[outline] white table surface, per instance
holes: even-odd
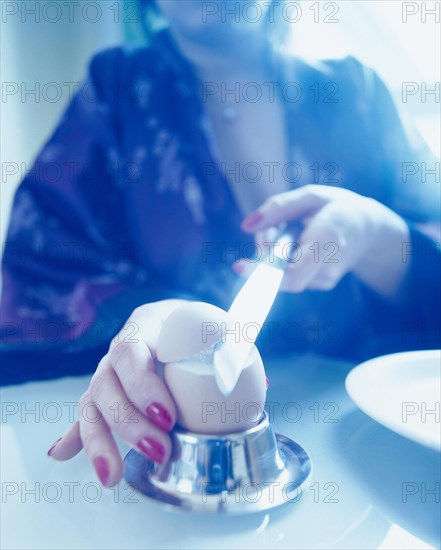
[[[313,548],[322,549],[439,548],[439,479],[440,455],[387,430],[360,412],[350,400],[344,389],[344,380],[353,364],[312,356],[293,356],[267,362],[266,369],[271,382],[268,394],[268,409],[276,431],[294,439],[308,451],[313,463],[313,472],[298,500],[271,512],[239,517],[206,516],[166,510],[136,493],[123,481],[114,489],[101,489],[93,471],[82,453],[67,463],[57,463],[46,456],[47,449],[63,432],[75,415],[75,403],[88,382],[88,377],[72,378],[2,388],[1,461],[2,498],[1,503],[1,548],[68,549],[99,548],[107,549],[174,548]],[[403,496],[405,482],[410,491],[416,494]],[[429,492],[438,482],[438,495]]]

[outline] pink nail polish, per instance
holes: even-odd
[[[267,376],[266,379],[266,388],[268,388],[270,384],[270,382]]]
[[[162,464],[164,460],[165,452],[164,448],[159,442],[154,439],[150,437],[146,437],[137,442],[137,446],[144,454],[154,462]]]
[[[110,472],[108,462],[103,456],[99,456],[93,459],[93,464],[99,479],[102,484],[106,485]]]
[[[245,219],[241,224],[243,229],[251,229],[260,222],[263,218],[263,214],[257,211],[258,212],[254,212],[247,217]]]
[[[242,274],[244,270],[244,266],[242,262],[238,261],[232,264],[232,266],[233,270],[238,274]]]
[[[47,452],[47,455],[50,456],[51,456],[51,454],[53,450],[57,445],[59,441],[61,441],[62,438],[61,437],[57,440],[56,440]]]
[[[171,415],[164,406],[159,403],[155,402],[149,405],[146,410],[147,415],[154,424],[160,428],[166,431],[170,431],[173,425],[173,421]]]

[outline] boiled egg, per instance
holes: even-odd
[[[205,302],[188,302],[173,311],[165,320],[158,338],[157,353],[157,358],[164,363],[180,361],[191,357],[211,347],[221,339],[226,330],[231,329],[234,323],[228,313],[220,308]]]
[[[216,381],[213,361],[215,347],[224,335],[224,331],[233,327],[234,321],[227,312],[215,306],[201,302],[189,302],[178,308],[165,320],[158,340],[157,355],[158,359],[165,364],[164,379],[174,399],[177,409],[177,423],[184,428],[195,433],[217,435],[244,431],[256,425],[262,416],[266,394],[266,379],[263,363],[257,348],[253,346],[233,391],[229,396],[225,396],[219,388]]]

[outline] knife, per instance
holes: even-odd
[[[239,335],[235,332],[226,334],[216,346],[214,354],[214,367],[216,383],[223,394],[228,397],[235,387],[250,352],[267,317],[279,290],[288,261],[289,253],[295,241],[295,235],[299,235],[299,227],[295,224],[289,232],[285,231],[273,244],[272,251],[265,259],[261,261],[242,287],[235,298],[229,310],[232,320],[239,329]],[[252,333],[250,337],[248,333]]]

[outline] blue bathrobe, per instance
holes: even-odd
[[[2,384],[92,372],[111,339],[137,305],[178,296],[211,302],[227,309],[242,282],[230,267],[240,257],[249,255],[251,237],[240,230],[241,215],[218,158],[200,92],[201,85],[189,63],[181,56],[168,30],[162,30],[148,47],[134,48],[117,47],[100,53],[91,60],[88,76],[17,191],[3,254],[3,285],[1,311]],[[387,89],[376,74],[352,57],[311,65],[289,54],[269,49],[267,59],[285,110],[289,156],[295,170],[291,187],[317,183],[344,187],[382,202],[408,221],[412,237],[403,250],[403,261],[409,262],[409,274],[401,300],[393,304],[381,298],[349,273],[332,292],[307,291],[298,295],[280,293],[260,336],[259,347],[264,354],[311,351],[357,360],[392,351],[440,347],[440,245],[417,230],[418,223],[440,219],[440,176],[427,171],[440,167],[421,139],[405,129]]]

